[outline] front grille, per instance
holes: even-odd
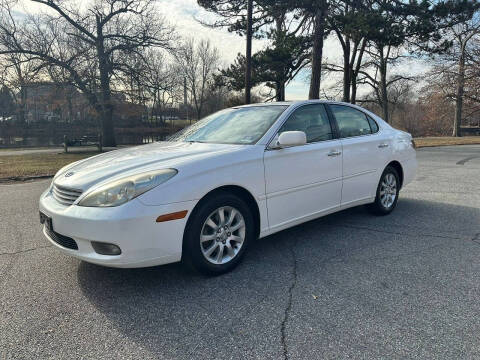
[[[62,246],[69,249],[78,250],[78,246],[74,239],[71,238],[57,233],[53,230],[47,226],[45,227],[47,235],[53,240],[53,241]]]
[[[54,184],[53,186],[52,193],[53,197],[60,203],[64,205],[72,205],[78,197],[82,194],[82,190],[73,189],[61,186]]]

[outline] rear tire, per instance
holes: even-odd
[[[400,186],[400,182],[398,173],[396,169],[390,166],[387,166],[382,174],[377,188],[375,201],[371,204],[368,205],[368,208],[373,214],[382,216],[390,214],[395,208],[398,200]]]
[[[255,225],[252,213],[245,201],[231,193],[221,192],[212,195],[202,201],[190,216],[185,233],[183,243],[183,260],[195,270],[206,275],[219,275],[230,271],[239,264],[244,255],[249,243],[255,237]]]

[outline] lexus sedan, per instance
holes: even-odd
[[[366,205],[374,214],[387,215],[395,209],[400,189],[414,179],[417,165],[415,150],[411,135],[393,128],[376,115],[360,107],[346,103],[323,101],[300,101],[249,105],[225,109],[207,117],[186,128],[166,141],[108,152],[67,165],[56,174],[49,188],[41,195],[39,206],[44,235],[57,248],[67,254],[88,262],[114,267],[144,267],[176,262],[182,260],[203,273],[218,274],[231,270],[241,261],[251,243],[257,239],[316,218],[358,205]]]

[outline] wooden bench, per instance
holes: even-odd
[[[94,145],[98,148],[99,152],[102,152],[102,136],[103,135],[100,134],[96,135],[85,135],[78,138],[68,138],[67,135],[64,135],[64,152],[68,154],[68,147],[79,146],[90,146]]]

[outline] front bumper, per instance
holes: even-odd
[[[156,206],[146,206],[137,199],[117,207],[104,208],[84,207],[74,205],[65,206],[57,202],[48,190],[41,195],[39,206],[41,212],[52,219],[53,230],[57,233],[75,240],[79,250],[66,248],[53,240],[44,227],[43,231],[48,240],[58,249],[67,254],[88,262],[113,267],[144,267],[165,264],[180,261],[182,253],[182,245],[184,230],[189,216],[197,201],[189,201]],[[110,243],[119,246],[122,252],[120,255],[103,255],[96,253],[92,246],[91,241]],[[187,214],[184,218],[160,223],[155,222],[158,216],[184,210],[188,210]]]

